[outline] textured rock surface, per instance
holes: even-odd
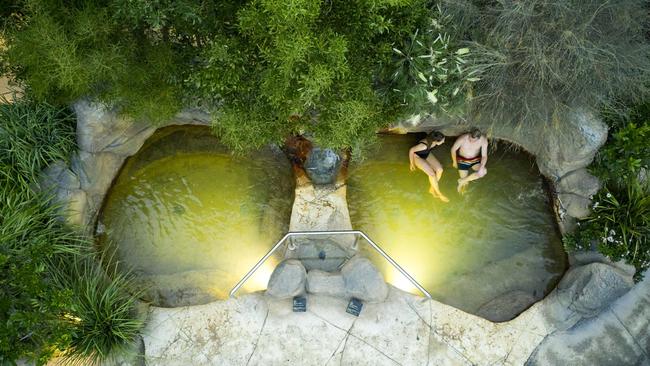
[[[558,199],[562,208],[565,210],[566,214],[579,219],[586,218],[590,214],[591,210],[591,200],[582,196],[570,193],[558,193]]]
[[[555,291],[557,295],[556,300],[560,306],[570,312],[574,312],[579,314],[583,317],[591,317],[602,311],[603,307],[617,299],[627,292],[633,285],[633,280],[629,274],[609,265],[601,263],[593,263],[582,266],[573,268],[568,271],[558,285]]]
[[[314,294],[338,297],[343,297],[346,295],[345,288],[345,283],[342,275],[337,272],[327,272],[315,269],[316,270],[310,270],[307,275],[306,290],[310,293]]]
[[[80,100],[73,105],[77,118],[77,141],[80,149],[84,151],[93,153],[104,152],[109,152],[123,156],[129,156],[134,154],[142,145],[146,139],[152,135],[156,128],[146,123],[136,122],[124,117],[118,116],[115,110],[111,110],[101,104],[90,102],[86,100]]]
[[[341,165],[341,159],[332,149],[322,149],[315,146],[310,152],[304,165],[305,170],[313,184],[321,185],[334,183],[338,175],[339,169]]]
[[[357,298],[364,301],[373,302],[379,302],[385,300],[388,294],[388,287],[378,269],[371,263],[369,259],[359,256],[355,256],[345,263],[341,269],[341,273],[345,284],[345,291],[347,296]]]
[[[597,193],[601,186],[599,179],[589,173],[584,167],[571,172],[562,177],[556,184],[557,190],[560,193],[569,193],[578,195],[583,197],[588,198]]]
[[[537,300],[537,298],[528,292],[516,290],[501,295],[491,300],[480,307],[475,314],[494,322],[501,322],[512,319],[515,314],[519,314]]]
[[[525,365],[608,365],[647,365],[650,360],[646,354],[650,344],[650,281],[646,280],[594,317],[586,320],[579,316],[559,320],[548,314],[558,301],[551,295],[510,321],[496,324],[435,301],[425,299],[391,288],[386,302],[365,304],[359,318],[345,313],[348,300],[316,295],[307,295],[307,313],[292,313],[290,299],[281,300],[259,294],[253,294],[199,306],[171,309],[151,307],[144,332],[146,365],[405,365]],[[585,292],[598,285],[595,281],[586,281]]]
[[[578,366],[605,365],[650,365],[650,280],[646,280],[636,285],[634,289],[613,303],[595,317],[585,320],[566,330],[554,333],[545,338],[529,359],[526,365],[574,365]]]
[[[304,294],[307,274],[305,268],[301,262],[301,261],[293,259],[286,259],[276,266],[269,280],[267,288],[267,293],[270,295],[280,299],[293,297],[299,295]]]

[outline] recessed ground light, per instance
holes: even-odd
[[[293,298],[293,312],[306,312],[307,302],[306,298],[302,296],[297,296]]]
[[[348,313],[358,317],[362,309],[363,305],[363,304],[360,299],[352,298],[348,304],[346,311]]]

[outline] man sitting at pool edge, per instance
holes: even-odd
[[[451,149],[451,155],[454,168],[458,168],[459,174],[458,185],[457,189],[459,193],[463,193],[469,182],[484,177],[487,173],[486,165],[487,161],[488,142],[486,137],[482,135],[481,131],[477,128],[472,128],[469,133],[464,134],[458,137]],[[470,167],[474,172],[469,174]]]

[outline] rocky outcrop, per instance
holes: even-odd
[[[591,317],[601,312],[604,308],[630,290],[634,284],[630,274],[612,266],[601,263],[592,263],[572,268],[567,272],[554,291],[554,302],[553,307],[549,309],[549,314],[558,320],[567,319],[577,316],[584,318]]]
[[[195,109],[184,110],[170,120],[157,126],[133,120],[120,114],[104,105],[86,100],[80,100],[73,105],[77,120],[76,138],[79,150],[73,155],[69,168],[62,161],[54,164],[43,172],[46,177],[42,189],[52,189],[64,208],[64,216],[68,222],[89,233],[96,218],[106,193],[126,158],[136,153],[157,128],[169,125],[185,124],[206,125],[210,123],[210,116],[206,113]]]
[[[588,309],[591,313],[594,308],[602,309],[594,316],[577,323],[568,329],[555,332],[547,336],[535,350],[525,364],[530,366],[555,365],[650,365],[650,280],[647,279],[638,284],[629,292],[610,304],[607,304],[607,296],[603,299],[604,303],[594,307],[590,301]],[[604,285],[598,286],[596,281],[589,280],[586,284],[587,288],[595,286],[600,288],[594,292],[603,292]],[[588,289],[588,293],[594,293]]]
[[[277,266],[270,277],[267,288],[267,294],[280,299],[294,297],[305,293],[305,286],[307,275],[305,268],[299,260],[293,259],[286,259]]]

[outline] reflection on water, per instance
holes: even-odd
[[[190,282],[188,286],[209,291],[216,297],[225,297],[228,291],[283,234],[287,230],[293,195],[293,181],[288,163],[280,153],[262,151],[248,157],[233,157],[221,147],[207,129],[195,127],[173,127],[157,132],[138,154],[128,160],[107,199],[101,219],[107,230],[106,239],[116,244],[119,260],[135,271],[142,278],[152,278],[157,286],[163,286],[156,278],[174,279],[171,275],[203,272],[211,275],[178,277]],[[246,290],[264,289],[275,264],[272,257],[247,284]],[[165,283],[172,287],[184,285],[176,283]]]
[[[525,154],[505,151],[504,147],[490,154],[487,166],[489,173],[485,178],[471,183],[465,195],[460,197],[455,191],[458,174],[451,166],[449,151],[453,138],[434,150],[434,154],[442,163],[445,169],[440,185],[442,193],[448,196],[452,202],[446,204],[433,198],[428,192],[427,176],[420,171],[409,172],[408,149],[417,142],[418,135],[382,136],[380,149],[361,164],[351,166],[348,181],[348,201],[353,227],[365,232],[430,292],[436,299],[470,312],[474,312],[492,299],[512,291],[523,291],[538,299],[544,296],[554,285],[566,268],[566,259],[543,186],[543,182],[532,160]],[[417,292],[410,282],[379,257],[373,256],[385,274],[387,281],[407,291]]]

